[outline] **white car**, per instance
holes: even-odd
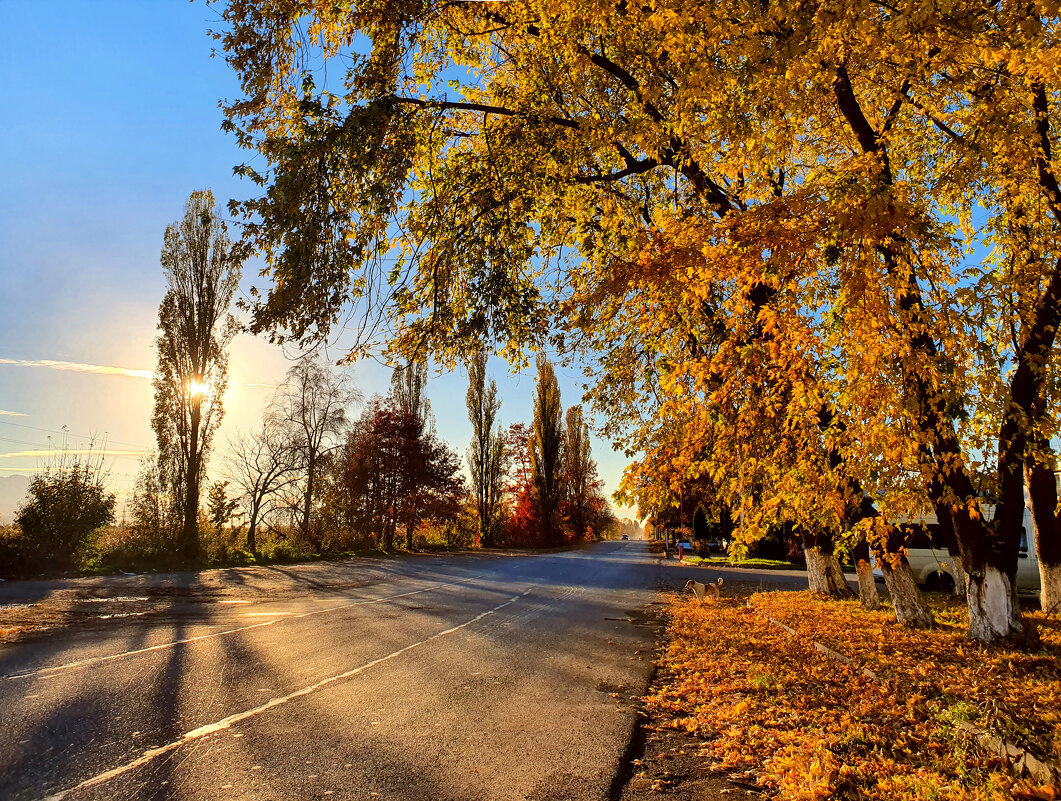
[[[910,521],[914,525],[921,524],[924,528],[914,534],[908,547],[907,558],[916,582],[929,591],[952,592],[956,584],[953,560],[941,537],[936,516],[932,513]],[[1016,580],[1018,593],[1037,595],[1040,588],[1039,568],[1034,548],[1029,548],[1029,533],[1033,530],[1030,510],[1026,507],[1024,511],[1024,517]],[[988,506],[987,512],[989,519],[994,510]]]

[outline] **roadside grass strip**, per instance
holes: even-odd
[[[670,601],[669,644],[661,660],[659,688],[645,700],[656,727],[687,730],[705,740],[701,754],[711,771],[740,774],[784,799],[974,800],[1059,798],[1061,789],[1014,774],[1011,763],[969,736],[972,727],[1018,746],[1049,762],[1061,756],[1061,619],[1031,613],[1044,641],[1034,654],[1001,647],[984,648],[965,639],[962,606],[950,600],[934,599],[938,627],[929,632],[915,631],[896,624],[890,610],[867,612],[855,601],[830,601],[809,593],[764,593],[753,596],[748,607],[730,599],[712,605],[681,597]]]

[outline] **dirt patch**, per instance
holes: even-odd
[[[608,797],[615,801],[655,801],[664,798],[680,801],[718,801],[742,798],[770,798],[769,792],[758,787],[742,773],[716,769],[710,760],[704,759],[704,748],[709,739],[670,726],[667,717],[653,717],[637,696],[630,696],[631,688],[602,684],[597,689],[623,699],[628,699],[637,716],[630,743]],[[660,626],[666,623],[666,600],[626,613],[633,624]],[[745,599],[758,590],[758,583],[734,582],[723,585],[723,596]],[[655,694],[670,679],[655,671],[645,694]],[[667,643],[663,642],[658,647],[657,664]],[[677,591],[676,587],[664,586],[662,591]]]
[[[717,801],[741,798],[769,798],[773,796],[752,783],[742,774],[713,769],[703,755],[704,739],[684,732],[658,727],[651,721],[642,722],[643,742],[641,753],[631,764],[631,776],[616,798],[622,801],[641,801],[664,798],[680,801]]]
[[[76,590],[59,590],[38,602],[26,604],[11,604],[0,607],[0,644],[9,643],[44,636],[63,628],[96,624],[105,625],[106,621],[156,615],[168,609],[170,605],[168,601],[143,595],[134,596],[121,594],[107,597]]]

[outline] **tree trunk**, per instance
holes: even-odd
[[[826,595],[835,598],[843,598],[850,597],[853,593],[842,578],[842,574],[835,554],[825,552],[819,547],[805,547],[804,550],[807,566],[809,589],[814,592]]]
[[[258,506],[253,506],[249,517],[247,538],[246,539],[246,549],[253,554],[257,554],[256,547],[256,531],[258,512]]]
[[[809,587],[811,591],[837,598],[848,598],[854,595],[843,574],[836,556],[832,537],[826,532],[812,533],[804,529],[802,533],[803,545],[807,566]]]
[[[307,483],[304,498],[304,502],[303,537],[307,543],[312,543],[311,530],[311,518],[313,491],[315,476],[315,457],[311,454],[307,463]]]
[[[988,643],[1006,639],[1019,639],[1029,643],[1038,640],[1033,630],[1025,625],[1010,576],[1015,575],[1016,559],[1014,554],[1012,571],[1005,566],[1006,558],[990,548],[988,538],[964,534],[963,529],[985,525],[982,519],[972,517],[966,507],[958,507],[953,517],[957,538],[963,545],[964,566],[967,574],[967,600],[969,616],[968,637]],[[1003,545],[996,537],[994,544]]]
[[[202,456],[199,445],[199,429],[201,418],[201,409],[199,401],[195,401],[192,406],[189,448],[186,470],[186,489],[180,551],[186,558],[194,560],[199,556],[198,528],[199,488]]]
[[[1040,592],[1041,606],[1043,611],[1053,614],[1061,614],[1061,565],[1047,563],[1040,558],[1039,563],[1040,583],[1041,587]]]
[[[896,300],[902,315],[898,330],[904,336],[911,358],[900,361],[900,372],[909,403],[911,421],[924,438],[920,462],[929,496],[937,510],[950,503],[955,533],[969,578],[970,636],[988,642],[1011,636],[1014,622],[1023,630],[1019,609],[1013,609],[1011,589],[997,579],[1015,575],[1017,551],[1012,532],[1005,521],[1013,513],[1003,508],[996,510],[996,518],[1002,516],[1003,524],[986,525],[976,502],[977,492],[965,466],[952,415],[941,388],[927,380],[921,364],[936,359],[939,351],[927,319],[914,259],[903,259],[897,246],[890,244],[879,247],[888,274],[903,281]],[[1023,462],[1023,451],[1018,440],[1024,430],[1011,424],[1019,418],[1016,409],[1029,410],[1031,398],[1020,397],[1027,385],[1023,371],[1032,364],[1027,355],[1038,351],[1049,357],[1049,346],[1056,326],[1039,326],[1047,317],[1038,314],[1032,329],[1050,337],[1032,333],[1026,340],[1011,386],[999,437],[999,480],[1003,487],[999,506],[1004,508],[1012,494],[1005,485],[1012,480],[1012,456],[1017,453],[1017,463]],[[839,110],[858,139],[864,153],[876,156],[881,162],[880,184],[890,189],[894,181],[885,141],[862,111],[845,66],[838,66],[833,86]],[[1051,298],[1061,297],[1061,260],[1051,280]]]
[[[891,563],[887,558],[878,560],[891,599],[897,622],[916,628],[930,629],[934,622],[933,616],[924,602],[905,557],[901,557],[897,562]]]
[[[413,549],[413,532],[414,527],[411,523],[406,525],[406,549],[411,552]]]
[[[987,564],[982,574],[969,573],[968,594],[969,620],[969,636],[974,639],[991,642],[1001,639],[1027,639],[1029,635],[1025,628],[1010,579],[1003,571],[993,565]]]
[[[950,565],[953,569],[955,584],[953,591],[954,597],[965,598],[968,584],[968,576],[966,572],[961,551],[961,546],[956,536],[952,517],[949,509],[941,504],[936,507],[937,519],[941,534],[950,556]]]
[[[1042,610],[1051,613],[1061,612],[1061,521],[1057,516],[1058,494],[1052,460],[1042,461],[1048,454],[1040,454],[1039,459],[1029,460],[1026,467],[1026,472],[1033,522],[1036,555],[1038,559],[1041,585],[1040,598]]]
[[[954,597],[959,598],[966,598],[968,587],[968,575],[965,570],[960,554],[958,555],[951,554],[951,561],[950,565],[953,569],[955,582],[953,593]]]
[[[880,598],[877,590],[870,557],[869,545],[864,536],[859,539],[853,551],[853,558],[855,562],[858,577],[860,601],[864,608],[874,611],[880,609]]]

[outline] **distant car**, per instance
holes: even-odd
[[[624,534],[621,536],[621,540],[627,541],[630,539],[628,535]]]

